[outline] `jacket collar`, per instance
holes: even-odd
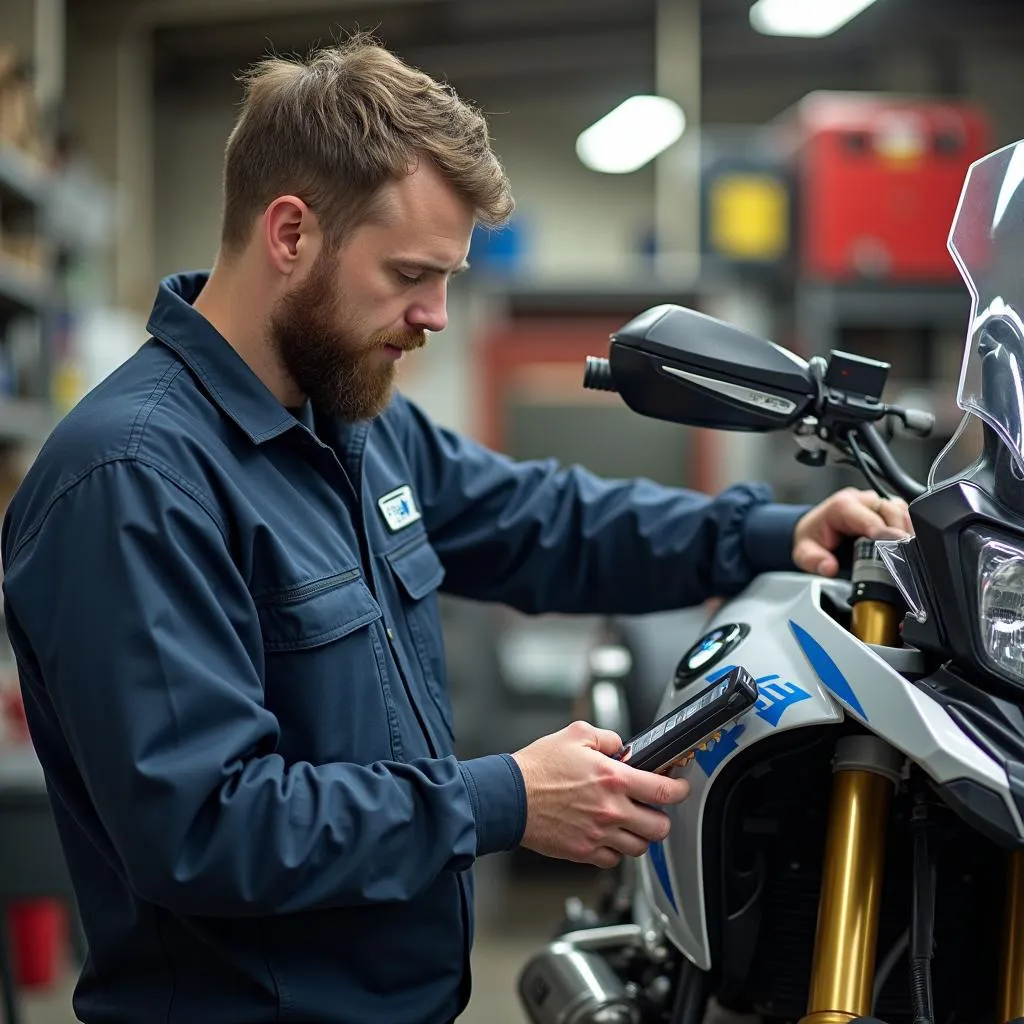
[[[149,333],[176,353],[204,385],[211,399],[258,445],[296,426],[297,420],[276,398],[231,345],[192,305],[209,278],[209,271],[181,273],[167,277],[160,284],[147,326]]]

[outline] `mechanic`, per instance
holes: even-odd
[[[516,752],[456,760],[436,594],[440,591],[537,613],[644,613],[734,592],[761,571],[794,567],[833,574],[842,536],[900,536],[909,529],[905,505],[846,490],[812,509],[775,505],[762,485],[736,486],[713,498],[648,482],[611,482],[545,461],[516,462],[439,426],[392,388],[397,360],[446,326],[446,287],[465,265],[474,224],[503,224],[514,205],[480,111],[361,34],[302,59],[265,59],[248,73],[244,103],[226,148],[222,243],[212,272],[180,274],[161,282],[143,346],[56,426],[3,520],[4,600],[29,720],[74,884],[90,951],[73,998],[82,1022],[312,1022],[439,1024],[455,1019],[468,1002],[474,859],[516,847],[607,867],[667,835],[665,807],[686,797],[685,780],[648,775],[612,760],[621,738],[577,722]]]

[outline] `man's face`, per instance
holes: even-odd
[[[449,278],[464,268],[473,226],[473,212],[428,163],[400,181],[386,186],[382,198],[383,215],[359,226],[335,253],[322,248],[309,272],[278,301],[270,322],[271,340],[290,379],[314,406],[348,421],[371,418],[381,412],[389,401],[397,365],[404,352],[424,346],[429,331],[441,331],[447,323],[446,303]]]

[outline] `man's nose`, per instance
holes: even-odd
[[[447,304],[447,288],[445,282],[440,282],[437,286],[419,295],[408,311],[406,319],[408,324],[412,327],[436,333],[444,329],[448,323]]]

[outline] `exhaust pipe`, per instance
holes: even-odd
[[[520,975],[518,987],[520,999],[532,1024],[640,1024],[640,1011],[621,980],[604,958],[598,954],[600,950],[642,945],[642,933],[639,924],[609,926],[567,933],[550,944],[527,963]]]

